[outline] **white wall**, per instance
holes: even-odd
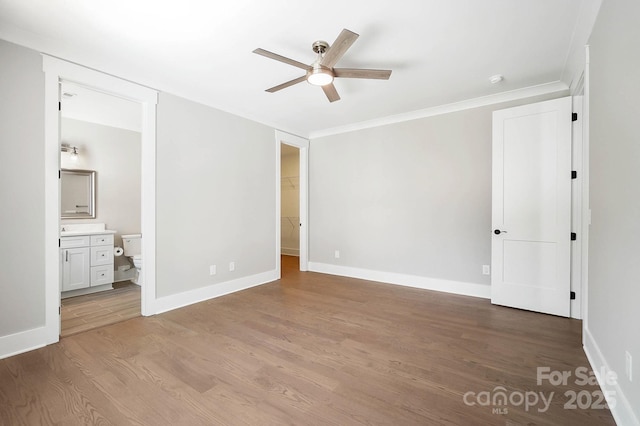
[[[492,110],[549,99],[551,97],[537,97],[518,101],[477,108],[311,140],[310,171],[310,260],[316,270],[331,271],[326,265],[401,274],[410,284],[413,276],[435,280],[421,286],[479,295],[488,295],[490,276],[482,274],[482,264],[490,264],[491,232],[491,160]],[[340,251],[340,259],[334,258],[335,249]],[[379,280],[381,275],[366,275]]]
[[[585,346],[597,364],[604,363],[618,374],[619,389],[624,395],[638,422],[640,416],[640,194],[638,190],[640,179],[640,135],[638,128],[640,89],[640,51],[638,44],[640,37],[640,3],[636,0],[604,1],[590,40],[590,202],[592,221],[589,237],[589,268],[588,301],[585,336]],[[633,355],[633,382],[625,378],[625,350]],[[635,424],[628,418],[618,420],[620,424]],[[618,395],[618,409],[623,410],[621,399]]]
[[[44,277],[44,141],[44,79],[41,56],[34,51],[0,40],[0,92],[2,96],[0,103],[0,299],[0,337],[42,326],[45,320]]]
[[[161,311],[197,301],[200,296],[212,297],[275,279],[276,257],[275,177],[276,151],[273,129],[172,95],[161,94],[157,111],[157,215],[156,219],[157,289],[154,308]],[[34,348],[47,342],[42,332],[45,321],[44,232],[44,78],[41,54],[0,40],[0,87],[5,95],[0,103],[0,214],[1,237],[0,260],[0,357]],[[139,152],[130,157],[130,170],[140,170]],[[209,276],[209,264],[218,264],[218,274]],[[103,173],[98,171],[98,194],[105,192],[100,183]],[[99,200],[98,215],[110,203]],[[111,227],[118,227],[117,222],[98,216]],[[229,261],[235,261],[235,272],[229,272]],[[101,129],[106,139],[114,129]],[[89,125],[75,122],[76,130]]]
[[[105,223],[108,229],[117,230],[114,241],[115,246],[122,246],[121,234],[141,233],[141,134],[137,132],[68,118],[61,118],[61,140],[65,143],[78,147],[80,154],[76,163],[70,162],[68,154],[62,153],[60,165],[64,168],[88,169],[96,171],[96,219],[72,219],[62,220],[60,224],[77,223]],[[115,258],[115,266],[129,263],[124,256]]]
[[[276,225],[275,204],[276,148],[273,129],[257,123],[190,101],[163,93],[159,98],[157,119],[157,297],[164,297],[217,284],[223,282],[275,270]],[[217,275],[209,275],[209,267],[216,264]],[[229,271],[229,262],[235,262],[235,271]]]
[[[282,150],[287,154],[283,154],[281,158],[281,232],[281,250],[282,254],[293,255],[299,255],[300,239],[299,240],[300,228],[299,224],[300,216],[300,163],[299,153],[297,148],[293,148],[293,153],[292,149]]]

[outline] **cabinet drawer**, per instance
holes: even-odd
[[[110,265],[114,264],[113,250],[114,250],[113,246],[99,246],[95,247],[91,247],[91,266]]]
[[[113,282],[114,274],[113,265],[107,265],[103,266],[97,266],[91,267],[91,276],[90,280],[91,282],[91,286],[97,286],[111,283]]]
[[[101,234],[99,235],[94,235],[90,236],[91,238],[91,246],[113,245],[114,241],[114,237],[113,234]]]
[[[89,246],[90,242],[90,237],[86,235],[80,236],[60,237],[60,248],[71,248],[78,247]]]

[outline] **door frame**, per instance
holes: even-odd
[[[275,132],[276,156],[276,250],[276,272],[278,279],[281,278],[281,185],[281,143],[299,148],[299,162],[300,174],[299,178],[300,220],[300,235],[299,239],[300,243],[299,262],[300,271],[308,271],[308,176],[309,140],[277,129]]]
[[[572,111],[577,114],[577,120],[572,123],[572,170],[577,172],[576,178],[572,180],[571,196],[572,200],[571,215],[571,231],[576,233],[577,239],[571,243],[571,267],[570,290],[576,293],[576,298],[570,301],[570,318],[582,319],[584,315],[584,308],[583,304],[586,290],[584,283],[586,279],[583,265],[586,261],[586,249],[583,242],[588,238],[588,224],[585,232],[584,219],[584,208],[583,201],[585,196],[584,189],[584,183],[589,166],[584,161],[585,156],[584,145],[585,138],[584,129],[585,124],[584,107],[584,96],[575,94],[572,98]]]
[[[156,206],[156,109],[158,98],[158,91],[97,71],[47,55],[43,54],[43,69],[45,76],[45,133],[44,137],[45,207],[45,278],[45,344],[59,342],[60,326],[60,276],[59,253],[60,223],[60,184],[59,180],[60,160],[60,114],[59,110],[60,94],[59,85],[62,80],[82,85],[88,88],[137,102],[141,105],[142,119],[141,144],[142,151],[141,168],[141,231],[145,238],[141,254],[145,260],[145,272],[141,295],[141,312],[144,317],[155,313],[156,285],[156,252],[155,248]]]

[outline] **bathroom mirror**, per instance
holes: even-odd
[[[92,170],[83,170],[61,169],[61,219],[92,219],[96,217],[95,206],[95,178],[96,172]]]

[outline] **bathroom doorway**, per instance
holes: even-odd
[[[156,298],[156,277],[155,273],[156,253],[155,249],[156,207],[156,112],[158,100],[158,91],[88,68],[44,54],[42,54],[43,63],[45,94],[45,132],[44,172],[45,204],[45,319],[44,328],[33,335],[31,346],[56,343],[60,338],[61,301],[60,276],[61,271],[60,258],[60,210],[61,206],[60,181],[60,81],[71,81],[99,91],[137,102],[142,114],[142,157],[141,161],[142,177],[142,232],[144,239],[142,254],[144,261],[144,283],[141,289],[141,315],[146,316],[157,313]]]
[[[119,322],[141,315],[141,286],[142,280],[136,279],[139,274],[132,262],[131,251],[124,253],[122,235],[141,234],[141,186],[142,112],[139,103],[108,94],[63,79],[60,83],[60,167],[67,173],[90,172],[94,175],[92,193],[92,217],[84,217],[82,204],[64,202],[66,197],[83,191],[61,178],[61,285],[60,336],[63,337],[102,326]],[[103,236],[98,244],[96,236]],[[73,241],[82,237],[87,241]]]

